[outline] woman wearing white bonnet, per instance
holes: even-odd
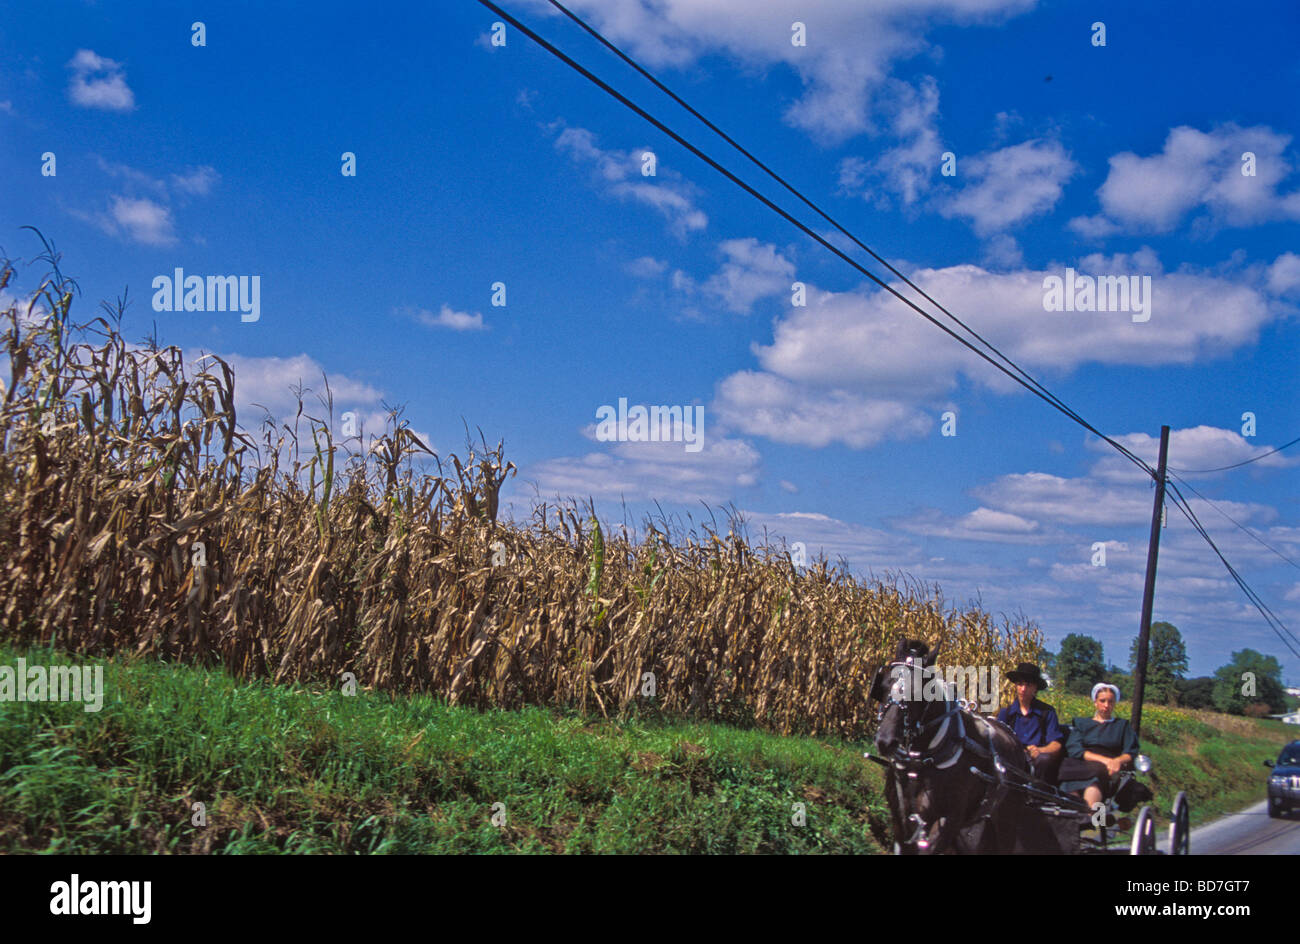
[[[1061,790],[1080,794],[1090,807],[1101,801],[1104,787],[1107,795],[1113,792],[1114,779],[1136,755],[1139,749],[1138,739],[1127,719],[1113,717],[1114,708],[1120,698],[1118,686],[1099,681],[1091,691],[1096,711],[1092,718],[1075,718],[1066,747],[1066,757],[1060,766]]]

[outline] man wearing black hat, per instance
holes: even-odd
[[[1020,663],[1015,671],[1008,673],[1008,677],[1016,686],[1017,700],[999,712],[996,719],[1012,729],[1028,754],[1034,776],[1051,783],[1055,783],[1056,773],[1063,757],[1064,732],[1061,728],[1054,707],[1036,699],[1037,692],[1048,687],[1037,666],[1030,663]]]

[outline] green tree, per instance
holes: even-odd
[[[1231,662],[1216,671],[1213,692],[1213,700],[1216,708],[1225,713],[1244,714],[1247,706],[1253,703],[1266,703],[1269,712],[1281,712],[1285,706],[1285,694],[1281,679],[1281,665],[1275,657],[1262,654],[1250,648],[1233,653]]]
[[[1175,694],[1177,681],[1183,678],[1188,668],[1188,660],[1185,645],[1179,631],[1170,622],[1154,622],[1150,628],[1148,655],[1144,701],[1170,704]],[[1139,637],[1135,637],[1130,648],[1129,666],[1131,670],[1136,671]]]
[[[1060,676],[1061,687],[1070,692],[1088,694],[1095,683],[1101,680],[1105,670],[1102,643],[1091,637],[1071,633],[1064,638],[1055,661],[1057,672]]]
[[[1179,705],[1187,708],[1212,710],[1214,706],[1213,695],[1215,680],[1207,675],[1190,679],[1181,679],[1176,682],[1176,696]]]
[[[1119,666],[1111,665],[1107,670],[1102,680],[1119,688],[1123,699],[1130,700],[1134,697],[1135,687],[1133,675],[1122,670]]]

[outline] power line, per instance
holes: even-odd
[[[1017,373],[998,363],[859,263],[636,104],[578,63],[490,0],[477,0],[547,51],[675,141],[816,242],[843,260],[995,368],[1069,418],[1101,438],[1155,479],[1155,473],[1148,464],[1122,445],[1099,431],[981,336],[920,288],[769,168],[705,118],[610,42],[555,0],[550,2],[706,125],[904,282],[993,352]],[[1176,504],[1218,556],[1232,577],[1290,651],[1299,658],[1300,654],[1287,637],[1296,638],[1228,562],[1197,518],[1175,484],[1167,483],[1174,493]],[[1272,453],[1266,453],[1251,460],[1221,469],[1203,471],[1220,471],[1253,462]],[[1274,452],[1293,444],[1298,440],[1277,448]]]
[[[995,346],[837,221],[784,178],[688,103],[601,33],[557,0],[548,0],[552,5],[630,66],[807,206],[860,248],[991,351],[1006,364],[1026,379],[1064,413],[1132,458],[1126,449],[1096,430],[1042,384],[1007,357]]]
[[[1276,616],[1226,559],[1194,513],[1176,484],[1167,483],[1174,496],[1175,504],[1220,559],[1231,576],[1254,606],[1259,610],[1270,627],[1288,649],[1300,659],[1300,652],[1291,642],[1291,638],[1300,641]]]
[[[1102,433],[1048,393],[1038,389],[956,333],[820,235],[738,177],[666,125],[605,82],[490,0],[477,1],[557,58],[665,134],[825,248],[843,260],[995,368],[1066,416],[1107,442],[1150,475],[1155,475],[1150,466],[1119,443]]]
[[[1238,522],[1224,511],[1220,507],[1197,490],[1180,476],[1174,475],[1184,485],[1216,511],[1256,541],[1271,551],[1280,558],[1300,570],[1300,564],[1286,555],[1258,536],[1255,532]]]
[[[1200,474],[1230,470],[1244,466],[1269,456],[1300,442],[1300,437],[1296,438],[1275,448],[1250,459],[1235,464],[1217,468],[1196,470],[1183,470],[1185,469],[1173,470],[1187,474]]]
[[[1185,498],[1173,484],[1169,486],[1176,494],[1175,503],[1224,564],[1229,573],[1255,607],[1261,612],[1270,627],[1292,653],[1300,656],[1295,647],[1291,644],[1291,640],[1300,641],[1285,625],[1224,557],[1190,508]]]

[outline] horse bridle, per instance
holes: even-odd
[[[898,706],[903,713],[902,738],[891,759],[896,769],[912,773],[924,766],[946,769],[955,765],[965,750],[971,750],[983,758],[993,760],[999,772],[1005,772],[993,747],[991,732],[987,749],[968,733],[965,716],[975,704],[966,700],[949,698],[945,690],[945,709],[942,714],[921,724],[910,724],[909,707],[915,699],[897,699],[894,694],[895,682],[886,698],[880,700],[877,718],[878,725],[891,706]],[[920,668],[910,656],[904,661],[890,663],[886,669],[900,668],[911,673]],[[934,732],[924,750],[912,750],[913,739],[923,740],[930,731]],[[956,738],[947,737],[955,719]]]
[[[993,744],[993,727],[986,724],[988,745],[981,744],[970,732],[966,717],[974,704],[963,699],[951,699],[944,691],[945,709],[943,713],[923,723],[912,724],[909,717],[909,706],[914,699],[895,698],[896,679],[889,689],[888,696],[880,700],[877,718],[878,725],[891,706],[899,707],[903,716],[901,737],[891,758],[871,758],[893,767],[896,773],[914,782],[923,769],[945,770],[955,767],[967,750],[992,763],[998,779],[995,789],[987,794],[969,821],[957,826],[959,830],[991,817],[1007,794],[1007,771]],[[918,813],[911,813],[907,820],[915,825],[913,833],[905,843],[926,849],[930,841],[925,838],[929,825]],[[910,673],[927,668],[910,656],[903,660],[893,662],[880,670],[883,674],[898,667]],[[914,738],[924,743],[928,734],[930,739],[921,750],[913,750]]]

